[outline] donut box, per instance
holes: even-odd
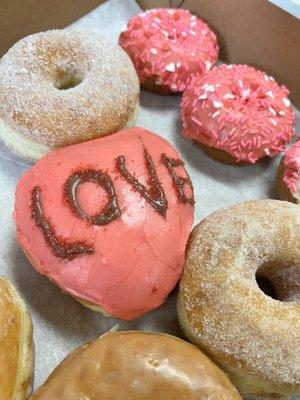
[[[32,342],[30,317],[27,321],[24,371],[15,379],[25,400],[69,399],[71,395],[100,398],[100,393],[109,400],[146,399],[198,400],[202,398],[241,400],[241,393],[253,394],[250,399],[266,399],[252,391],[264,387],[266,376],[277,398],[286,400],[298,384],[298,355],[299,323],[295,303],[299,298],[299,215],[297,201],[286,187],[283,192],[283,175],[289,165],[293,165],[298,148],[292,149],[285,165],[278,149],[267,146],[266,157],[251,158],[241,166],[234,166],[214,156],[183,134],[184,123],[180,119],[181,100],[185,96],[178,93],[148,91],[142,85],[139,110],[133,107],[136,121],[131,128],[125,125],[119,132],[52,151],[35,163],[12,153],[0,143],[0,274],[10,280],[27,306],[32,318],[35,348],[34,382],[29,378],[32,371]],[[286,125],[285,117],[299,133],[300,83],[298,69],[300,27],[299,8],[293,0],[172,0],[75,0],[50,0],[43,9],[32,2],[14,0],[0,7],[0,57],[18,40],[29,34],[56,28],[91,30],[105,36],[116,43],[127,22],[135,15],[154,7],[185,8],[205,21],[216,35],[222,70],[236,63],[247,64],[261,70],[268,85],[286,85],[272,104],[274,88],[266,104],[270,108],[269,123]],[[246,364],[253,377],[258,369],[262,374],[249,382],[240,380],[235,371]],[[203,91],[196,94],[204,102],[219,93],[208,85],[201,85]],[[232,291],[230,284],[239,273],[241,266],[249,264],[249,268]],[[204,297],[209,305],[203,313],[194,312]],[[291,174],[290,178],[294,192],[298,190],[298,175]],[[4,315],[9,327],[18,321]],[[0,356],[0,399],[3,391]],[[272,321],[264,319],[264,310],[273,316]],[[217,101],[213,113],[218,117],[220,107]],[[280,248],[278,259],[274,259],[273,249]],[[2,297],[7,295],[0,289],[0,304],[5,307]],[[238,361],[231,362],[229,354],[237,354]],[[27,316],[27,309],[20,307],[19,314]],[[290,201],[283,207],[277,198]],[[231,347],[225,343],[228,335],[232,338]],[[219,354],[211,352],[212,347],[218,348]],[[287,269],[280,268],[283,258]],[[177,66],[169,65],[170,73]],[[224,329],[215,329],[219,323]]]

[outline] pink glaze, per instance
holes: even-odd
[[[287,187],[290,191],[294,198],[300,200],[300,139],[292,146],[286,150],[284,159],[283,164],[285,168],[285,172],[283,180]]]
[[[202,143],[207,146],[223,150],[235,157],[237,162],[242,161],[253,163],[266,156],[271,156],[281,152],[294,134],[294,128],[295,114],[287,97],[289,93],[286,87],[278,85],[273,78],[268,76],[264,73],[246,65],[221,65],[204,74],[200,77],[194,77],[183,96],[182,105],[183,135]]]
[[[209,70],[216,61],[218,56],[218,47],[215,34],[209,28],[201,19],[194,16],[187,10],[177,9],[154,9],[135,16],[128,22],[126,30],[121,33],[119,41],[120,45],[128,54],[131,58],[137,71],[141,83],[143,84],[147,78],[152,79],[158,85],[162,85],[172,91],[177,92],[182,92],[187,87],[192,75],[198,74],[202,74],[204,70]]]
[[[183,266],[185,249],[193,219],[193,204],[180,202],[176,194],[170,175],[161,160],[162,152],[175,159],[180,157],[168,142],[142,128],[133,128],[104,138],[67,147],[52,152],[36,163],[20,180],[17,186],[14,217],[16,222],[18,241],[37,271],[52,280],[65,292],[103,307],[110,315],[126,320],[133,319],[162,304],[169,293],[177,283]],[[88,168],[93,168],[108,173],[113,181],[122,216],[103,226],[93,225],[85,220],[76,216],[64,197],[63,186],[73,171]],[[31,196],[33,189],[37,184],[41,190],[45,217],[50,221],[59,237],[94,245],[95,253],[90,255],[83,254],[71,260],[58,258],[45,240],[41,228],[36,226],[32,213]],[[162,217],[120,174],[116,168],[115,160],[120,154],[125,156],[127,169],[142,183],[147,185],[148,177],[146,172],[143,148],[147,149],[153,160],[158,177],[165,192],[168,203],[166,218]],[[99,211],[106,201],[103,189],[94,183],[88,182],[79,186],[78,197],[83,210],[92,214]],[[183,166],[174,168],[178,176],[187,176]]]

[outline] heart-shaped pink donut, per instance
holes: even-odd
[[[142,128],[132,128],[107,137],[63,148],[50,153],[34,165],[20,180],[17,186],[14,217],[17,225],[17,235],[19,243],[37,271],[46,276],[70,295],[99,307],[110,315],[126,320],[135,318],[161,305],[178,280],[183,266],[185,249],[193,219],[193,188],[180,157],[168,142]]]

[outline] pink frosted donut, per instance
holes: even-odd
[[[280,199],[294,202],[300,204],[300,139],[294,145],[287,149],[279,167],[277,177],[277,191]]]
[[[34,165],[21,179],[17,185],[14,216],[16,221],[18,241],[36,270],[54,282],[64,291],[96,310],[126,320],[135,318],[162,304],[179,279],[184,261],[185,249],[193,219],[193,196],[192,185],[179,156],[168,142],[142,128],[132,128],[104,138],[67,147],[51,152]]]
[[[266,156],[272,156],[281,152],[294,134],[294,127],[295,115],[288,98],[289,92],[286,87],[278,85],[273,78],[268,76],[263,72],[246,65],[221,65],[207,72],[200,77],[194,77],[183,96],[182,107],[183,134],[199,143],[209,150],[211,154],[221,161],[228,162],[221,154],[226,154],[231,157],[234,163],[243,162],[253,163]]]
[[[126,30],[121,33],[119,43],[132,59],[142,85],[149,89],[166,89],[171,92],[181,92],[185,90],[192,76],[202,74],[204,70],[209,70],[216,61],[218,56],[218,47],[215,34],[209,28],[207,24],[186,10],[178,9],[167,9],[157,8],[135,16],[128,22]]]
[[[286,151],[284,160],[283,164],[285,168],[285,172],[283,180],[286,185],[295,199],[300,200],[300,140],[296,143]]]

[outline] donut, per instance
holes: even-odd
[[[195,141],[208,155],[221,162],[234,165],[241,164],[253,164],[267,156],[271,157],[282,151],[295,133],[294,129],[295,115],[288,98],[289,91],[283,86],[279,86],[274,80],[263,72],[246,65],[220,65],[198,77],[194,77],[183,95],[181,106],[183,127],[183,135]]]
[[[121,331],[108,333],[93,341],[77,349],[68,355],[33,396],[31,400],[48,400],[52,399],[69,400],[95,399],[116,400],[151,400],[155,399],[174,400],[197,400],[201,399],[220,400],[241,400],[240,396],[225,374],[219,368],[194,346],[173,336],[157,333],[133,331]]]
[[[194,206],[193,187],[180,157],[168,142],[143,128],[131,128],[107,137],[71,146],[53,151],[37,162],[20,180],[16,188],[15,217],[18,241],[36,270],[46,276],[63,290],[88,306],[107,315],[126,320],[133,319],[161,305],[178,280],[183,267],[186,244],[193,221]]]
[[[0,137],[8,147],[24,157],[35,160],[48,152],[52,149],[102,137],[133,125],[138,113],[139,101],[139,82],[131,60],[121,48],[112,44],[106,38],[94,33],[66,30],[54,30],[31,35],[17,42],[0,61]]]
[[[178,9],[168,9],[156,8],[137,15],[130,19],[125,29],[120,35],[119,44],[128,54],[132,60],[139,76],[140,82],[145,89],[160,94],[170,94],[184,91],[193,75],[201,75],[204,71],[209,70],[218,58],[218,47],[215,34],[211,31],[206,23],[186,10]]]
[[[189,241],[185,265],[180,285],[178,304],[178,315],[181,326],[187,337],[200,348],[229,375],[232,381],[243,396],[253,399],[289,399],[292,395],[300,392],[300,213],[298,205],[276,200],[257,200],[224,208],[212,214],[194,228]]]
[[[300,140],[288,149],[287,149],[283,158],[282,159],[278,169],[276,181],[276,186],[277,192],[279,199],[289,201],[300,205]]]
[[[0,398],[3,400],[23,400],[27,399],[31,392],[31,388],[33,365],[32,332],[32,325],[30,315],[23,301],[15,288],[9,280],[0,275]]]

